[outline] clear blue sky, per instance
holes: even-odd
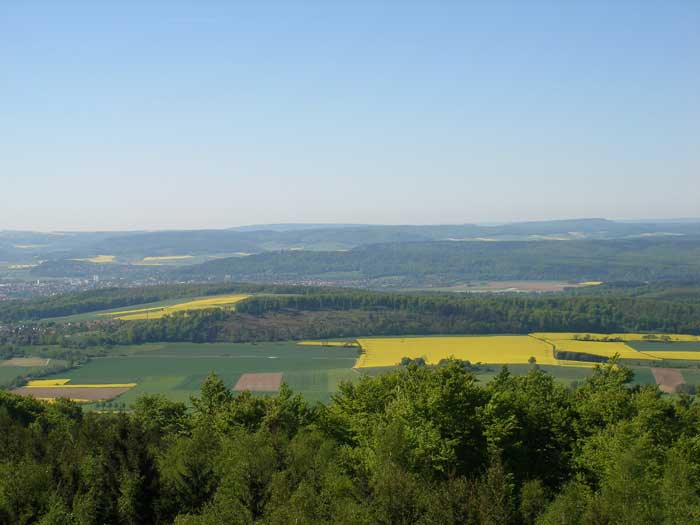
[[[656,218],[700,216],[700,1],[450,1],[242,2],[208,1],[90,2],[13,0],[0,2],[0,229],[104,229],[221,227],[268,222],[454,223],[579,217]]]

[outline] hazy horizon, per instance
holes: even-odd
[[[94,229],[86,228],[45,230],[26,228],[0,228],[0,232],[21,232],[55,234],[71,233],[130,232],[155,232],[178,231],[218,230],[238,230],[243,231],[265,227],[317,226],[322,227],[366,227],[401,226],[410,227],[433,226],[448,226],[471,225],[484,227],[495,226],[504,226],[512,224],[539,223],[572,221],[605,220],[622,223],[635,224],[669,224],[700,223],[700,217],[675,217],[666,219],[653,217],[638,219],[594,217],[572,217],[568,218],[555,218],[527,221],[504,221],[445,223],[371,223],[315,222],[311,221],[303,222],[288,221],[250,224],[243,224],[227,226],[206,228],[191,227],[171,228],[102,229]]]
[[[700,216],[700,2],[679,0],[674,2],[496,3],[363,3],[265,2],[241,5],[169,2],[23,2],[0,6],[0,115],[0,230],[97,231],[216,229],[256,224],[297,223],[428,224],[500,223],[590,217],[663,220]]]

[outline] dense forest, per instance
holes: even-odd
[[[183,276],[214,276],[232,275],[234,279],[247,280],[329,278],[353,280],[369,280],[377,284],[398,284],[424,283],[443,284],[479,280],[507,280],[512,279],[535,280],[641,280],[645,281],[700,278],[700,241],[681,239],[635,239],[608,241],[530,241],[508,242],[425,242],[364,245],[348,251],[328,252],[271,252],[249,257],[219,259],[181,270]]]
[[[140,397],[130,413],[85,412],[65,400],[51,405],[0,392],[0,520],[1,524],[82,525],[110,523],[187,525],[324,523],[361,524],[684,524],[700,522],[700,406],[686,397],[664,398],[655,387],[629,387],[630,371],[615,364],[604,365],[574,389],[563,387],[535,365],[527,376],[513,376],[505,370],[484,386],[457,360],[432,368],[411,364],[391,373],[343,385],[330,404],[310,406],[284,386],[277,397],[258,397],[245,393],[236,396],[213,374],[204,383],[192,407],[157,396]]]

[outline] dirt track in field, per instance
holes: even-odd
[[[246,373],[241,375],[233,389],[237,391],[243,391],[247,390],[253,392],[278,392],[282,382],[283,373]]]
[[[653,374],[657,384],[662,392],[671,394],[675,392],[677,387],[685,382],[680,370],[668,368],[650,368]]]
[[[81,388],[77,386],[73,388],[54,388],[50,387],[36,388],[37,387],[28,388],[24,387],[15,389],[12,392],[19,395],[43,399],[58,398],[65,398],[79,400],[99,401],[112,399],[130,390],[130,387]]]

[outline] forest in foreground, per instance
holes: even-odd
[[[412,364],[387,374],[344,385],[329,404],[310,406],[286,387],[275,397],[257,397],[247,393],[234,396],[217,376],[209,375],[191,409],[159,396],[142,396],[130,413],[110,414],[86,411],[64,400],[51,405],[0,391],[0,523],[20,524],[254,524],[325,523],[352,524],[684,524],[700,522],[700,406],[687,396],[663,397],[655,386],[630,387],[631,371],[612,362],[602,366],[575,388],[561,386],[534,364],[528,375],[514,376],[505,369],[487,385],[481,385],[462,362],[452,360],[433,368]]]

